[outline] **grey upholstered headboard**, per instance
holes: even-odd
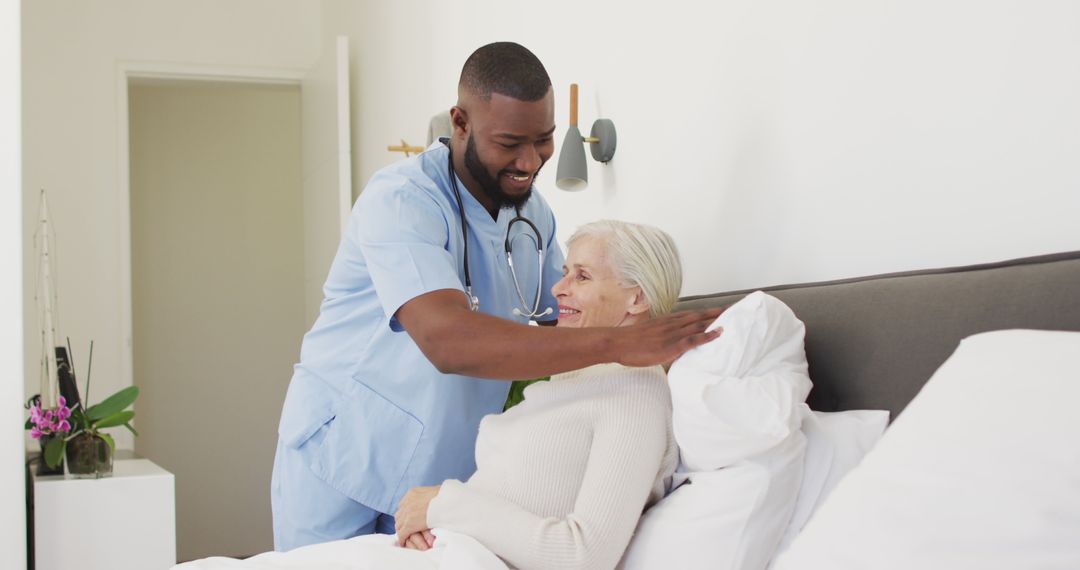
[[[788,304],[806,325],[806,350],[814,388],[808,400],[812,408],[823,411],[855,409],[889,409],[893,418],[907,405],[933,373],[955,349],[962,338],[980,332],[1016,328],[1080,331],[1080,251],[1012,260],[998,263],[890,274],[826,282],[771,287],[762,289]],[[676,310],[730,305],[754,290],[748,290],[682,298]]]

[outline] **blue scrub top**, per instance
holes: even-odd
[[[438,141],[421,154],[386,167],[374,175],[355,204],[326,281],[320,315],[303,340],[300,361],[295,367],[279,425],[280,443],[299,450],[315,474],[348,497],[378,511],[393,514],[402,495],[413,486],[438,484],[449,478],[465,480],[475,471],[474,446],[481,417],[501,411],[510,383],[439,373],[393,316],[402,305],[417,296],[440,289],[464,290],[463,243],[458,205],[448,177],[448,148]],[[519,304],[505,254],[504,241],[514,209],[502,209],[496,221],[458,180],[468,226],[469,266],[474,294],[480,299],[480,312],[523,323],[529,319],[511,313]],[[542,278],[540,311],[552,307],[551,320],[557,316],[557,304],[549,290],[561,277],[564,257],[556,241],[555,218],[544,199],[535,191],[520,212],[537,226],[546,246],[542,275],[538,275],[535,236],[525,223],[513,225],[513,258],[522,292],[532,307],[537,281]],[[285,491],[303,494],[303,488]]]

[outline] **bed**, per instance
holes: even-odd
[[[771,566],[777,570],[881,568],[1080,568],[1080,432],[1080,414],[1070,413],[1080,394],[1080,252],[1068,252],[979,265],[888,274],[825,282],[768,287],[762,290],[784,303],[805,325],[805,355],[813,385],[807,403],[817,411],[888,410],[894,421],[875,448],[832,494],[788,550]],[[367,568],[358,558],[370,555],[371,567],[432,568],[505,568],[500,561],[471,539],[447,533],[443,549],[425,555],[368,551],[383,539],[370,537],[313,546],[307,555],[288,558],[272,553],[249,561],[207,560],[183,568]],[[676,310],[733,305],[757,289],[681,298]],[[703,539],[700,563],[689,566],[710,567],[708,541]],[[1016,384],[1025,388],[1010,394]]]

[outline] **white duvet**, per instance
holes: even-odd
[[[493,553],[471,537],[442,529],[433,529],[436,538],[434,547],[424,552],[397,547],[395,535],[375,534],[302,547],[288,552],[269,552],[244,560],[219,557],[207,558],[178,565],[172,570],[276,570],[299,569],[344,570],[508,570],[507,566]]]

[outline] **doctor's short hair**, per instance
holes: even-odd
[[[625,287],[639,286],[650,306],[650,315],[655,316],[666,314],[671,311],[680,294],[682,283],[682,271],[680,258],[674,242],[668,233],[652,226],[615,220],[600,220],[579,227],[567,242],[569,248],[577,239],[587,236],[603,239],[606,245],[608,258],[621,285]]]
[[[470,55],[463,67],[459,81],[459,88],[464,88],[486,100],[490,100],[492,93],[498,93],[522,101],[537,101],[543,98],[551,87],[550,77],[540,60],[530,51],[519,44],[511,42],[496,42],[481,47]]]

